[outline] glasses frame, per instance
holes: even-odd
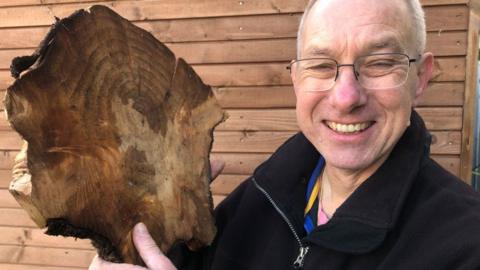
[[[408,60],[408,64],[407,79],[410,69],[411,63],[415,63],[418,59],[414,58],[410,58],[407,54],[403,53],[372,53],[374,54],[370,54],[362,55],[357,57],[352,64],[341,64],[336,60],[332,58],[324,57],[315,57],[299,59],[292,60],[288,66],[286,68],[291,74],[292,70],[292,65],[303,61],[316,60],[332,60],[336,65],[336,71],[335,78],[334,78],[332,86],[330,88],[323,90],[317,92],[320,92],[330,90],[334,85],[336,81],[338,78],[339,72],[339,68],[342,67],[351,66],[353,70],[354,75],[357,81],[359,82],[359,75],[356,70],[355,65],[358,60],[359,59],[370,56],[387,55],[401,55],[405,56]],[[398,85],[398,86],[403,85],[404,81],[403,83]]]

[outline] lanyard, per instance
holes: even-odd
[[[317,225],[318,203],[318,196],[320,189],[320,185],[319,176],[325,164],[323,157],[320,157],[314,170],[309,180],[307,188],[306,197],[306,207],[304,211],[305,220],[304,223],[304,227],[307,232],[307,234],[311,232]]]

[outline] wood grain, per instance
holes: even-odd
[[[466,60],[467,64],[466,75],[466,90],[464,96],[463,130],[462,137],[462,144],[461,163],[460,176],[466,183],[471,184],[472,180],[472,171],[474,167],[473,161],[475,138],[474,130],[476,121],[479,116],[476,109],[479,104],[477,104],[478,98],[477,94],[479,85],[478,78],[479,52],[478,43],[479,45],[480,18],[471,11],[468,36],[468,55]]]

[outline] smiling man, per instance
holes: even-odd
[[[413,109],[427,86],[433,67],[433,54],[424,51],[426,32],[423,12],[418,0],[315,0],[309,3],[299,28],[297,57],[289,66],[297,100],[297,119],[301,132],[290,139],[273,154],[271,158],[256,169],[254,175],[233,192],[216,210],[218,233],[213,245],[197,253],[190,253],[180,248],[169,254],[179,269],[212,269],[216,270],[265,269],[352,269],[359,270],[382,269],[386,270],[425,269],[480,269],[480,197],[472,189],[442,168],[429,157],[430,137],[421,118]],[[134,233],[134,240],[149,269],[175,269],[169,260],[160,253],[146,232],[139,225]],[[120,266],[96,260],[91,269],[140,269],[125,265]]]

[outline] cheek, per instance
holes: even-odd
[[[306,121],[310,121],[318,113],[317,111],[321,108],[320,104],[324,95],[321,93],[305,93],[297,94],[296,109],[297,119],[299,123]]]

